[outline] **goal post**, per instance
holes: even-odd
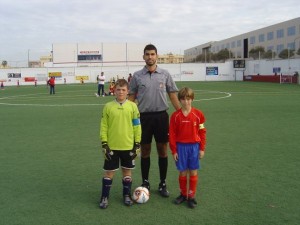
[[[291,75],[284,75],[280,74],[280,84],[292,84],[293,82],[293,76]]]

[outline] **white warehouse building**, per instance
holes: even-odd
[[[131,65],[144,64],[143,57],[143,50],[146,44],[147,43],[58,43],[52,45],[52,61],[44,66],[47,67],[75,67],[98,66],[106,66],[111,65],[118,66],[126,66]]]
[[[232,53],[234,58],[242,58],[246,59],[249,58],[249,51],[256,47],[264,47],[265,51],[271,50],[271,51],[276,53],[277,57],[282,50],[286,49],[295,50],[297,51],[300,47],[300,17],[294,19],[280,23],[256,30],[236,36],[219,41],[212,41],[207,43],[192,47],[188,49],[184,50],[184,62],[194,62],[197,56],[203,54],[213,53],[217,53],[224,49],[228,49]]]

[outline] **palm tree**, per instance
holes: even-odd
[[[3,66],[1,67],[5,67],[3,68],[7,67],[7,63],[8,64],[6,60],[3,60],[1,65]]]

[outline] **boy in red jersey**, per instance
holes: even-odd
[[[178,180],[181,193],[175,200],[175,204],[179,204],[187,200],[189,208],[194,208],[197,203],[195,199],[198,177],[198,169],[200,169],[200,163],[199,159],[203,158],[206,144],[206,129],[204,126],[205,118],[203,113],[199,110],[192,107],[192,102],[194,99],[194,94],[193,90],[187,87],[183,87],[178,93],[178,98],[182,107],[182,108],[176,111],[171,115],[169,133],[169,139],[170,148],[178,170],[179,170],[179,176]],[[189,180],[189,190],[187,184]]]

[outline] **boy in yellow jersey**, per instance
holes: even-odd
[[[140,151],[141,132],[140,115],[136,104],[128,100],[127,101],[128,89],[128,82],[124,79],[118,79],[115,85],[115,93],[116,99],[106,104],[103,109],[100,127],[100,138],[102,142],[102,147],[105,159],[104,166],[104,175],[102,181],[102,193],[100,201],[100,208],[104,209],[108,207],[108,201],[110,189],[112,185],[113,178],[115,171],[119,169],[119,164],[121,164],[123,177],[122,181],[123,185],[123,196],[124,204],[130,207],[133,203],[131,199],[131,184],[132,186],[131,170],[135,168],[134,160]]]

